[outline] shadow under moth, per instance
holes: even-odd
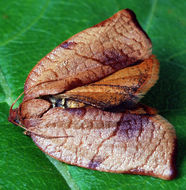
[[[174,178],[175,174],[174,160],[176,137],[173,126],[165,119],[156,113],[155,109],[149,107],[138,103],[144,95],[155,83],[158,79],[159,68],[159,64],[156,58],[152,53],[152,45],[150,40],[137,21],[134,13],[129,8],[118,12],[111,17],[104,21],[73,36],[59,45],[36,65],[29,74],[24,85],[24,96],[23,101],[18,108],[13,109],[13,104],[10,110],[9,121],[25,129],[27,134],[31,137],[37,146],[44,152],[58,160],[70,164],[86,168],[107,172],[149,175],[168,180]]]

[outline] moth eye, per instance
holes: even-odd
[[[18,124],[21,124],[18,118],[17,117],[14,121]]]
[[[61,99],[57,99],[55,103],[55,107],[64,107],[65,100],[60,98]]]

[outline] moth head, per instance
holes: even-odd
[[[8,121],[9,121],[14,124],[16,125],[19,124],[18,112],[18,108],[14,109],[11,109],[9,113]]]

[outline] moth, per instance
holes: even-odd
[[[156,82],[158,80],[159,66],[159,62],[152,53],[152,45],[150,39],[140,26],[134,13],[129,8],[118,12],[111,17],[104,21],[73,36],[59,45],[36,65],[29,74],[24,85],[24,96],[23,101],[18,108],[13,109],[13,104],[10,110],[9,121],[26,129],[26,133],[32,138],[35,143],[42,151],[58,160],[69,164],[100,171],[119,173],[124,173],[148,175],[168,180],[173,179],[175,175],[174,159],[176,139],[175,131],[172,125],[165,119],[157,114],[156,110],[147,106],[140,104],[139,101]]]

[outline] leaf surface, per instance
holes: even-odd
[[[185,38],[186,28],[186,17],[185,12],[186,2],[183,0],[178,1],[168,0],[163,1],[153,0],[131,1],[107,0],[103,1],[99,0],[72,0],[68,1],[62,0],[45,0],[15,1],[11,0],[7,1],[3,0],[0,3],[0,79],[1,84],[0,89],[0,119],[1,123],[0,130],[1,137],[0,148],[1,153],[0,160],[0,189],[80,189],[84,190],[91,189],[143,189],[185,189],[186,181],[186,150],[185,146],[186,142],[186,99],[185,95],[186,87],[186,64],[185,60],[186,50],[186,42]],[[153,44],[153,52],[157,57],[160,63],[160,78],[157,83],[143,99],[142,101],[148,105],[157,108],[160,114],[166,118],[175,126],[178,142],[177,166],[178,172],[177,179],[170,181],[165,181],[151,177],[135,175],[117,174],[113,174],[89,170],[64,164],[49,157],[44,155],[33,143],[30,138],[23,135],[22,130],[14,126],[7,121],[9,107],[17,97],[23,90],[25,80],[28,74],[35,64],[43,57],[63,41],[86,28],[90,27],[111,16],[119,10],[125,8],[130,8],[135,12],[140,23],[151,39]]]

